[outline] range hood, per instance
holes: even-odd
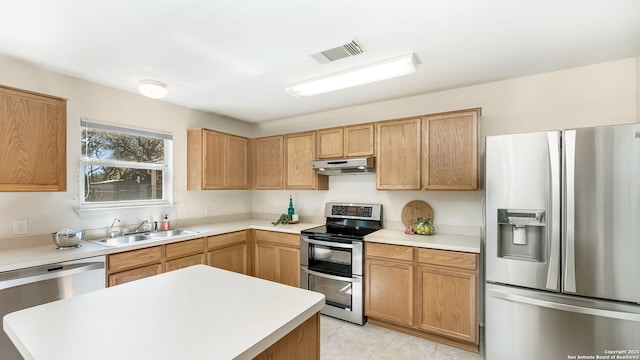
[[[354,175],[375,173],[375,157],[365,157],[361,158],[338,159],[314,161],[310,162],[312,167],[319,175]]]

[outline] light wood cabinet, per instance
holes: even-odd
[[[327,159],[349,157],[356,157],[373,156],[375,153],[375,128],[373,123],[318,130],[317,135],[318,144],[317,159]]]
[[[107,256],[107,285],[112,286],[158,274],[163,272],[163,246],[155,246],[153,247],[113,254]]]
[[[317,140],[318,144],[317,151],[317,159],[323,159],[340,158],[344,156],[344,131],[342,127],[338,128],[334,128],[319,130],[317,132]]]
[[[316,132],[305,132],[301,133],[289,134],[285,135],[285,189],[292,189],[324,190],[328,189],[328,176],[318,175],[311,167],[311,161],[316,160]]]
[[[0,86],[0,155],[0,191],[66,191],[66,100],[59,98],[11,88]]]
[[[218,235],[208,237],[208,265],[226,270],[244,274],[249,274],[248,259],[247,231],[241,231]]]
[[[255,189],[263,190],[270,189],[284,189],[284,136],[275,136],[253,139],[252,146],[253,155],[252,159],[253,165],[253,184]]]
[[[259,230],[255,230],[254,275],[257,277],[297,287],[300,287],[300,258],[299,235],[284,233]]]
[[[372,323],[478,352],[477,286],[478,268],[478,254],[386,244],[366,243],[366,267],[365,312]]]
[[[440,114],[429,115],[422,118],[423,146],[423,188],[427,190],[478,190],[478,125],[479,109],[473,109]]]
[[[376,171],[376,185],[378,190],[417,190],[421,188],[421,170],[420,149],[421,143],[420,118],[381,122],[376,124],[376,140],[377,148]]]
[[[206,238],[199,238],[165,245],[165,271],[167,272],[198,264],[205,264],[205,250]]]
[[[162,264],[154,264],[152,265],[144,266],[142,267],[111,274],[108,275],[108,286],[114,286],[156,275],[157,275],[163,272]]]
[[[366,270],[367,278],[366,283],[365,313],[367,316],[374,317],[400,324],[409,326],[413,326],[414,322],[414,310],[413,297],[414,277],[413,264],[399,261],[383,261],[371,258],[367,259]]]
[[[107,285],[112,286],[158,274],[198,264],[206,264],[205,252],[206,238],[199,238],[164,245],[160,245],[108,255],[106,267],[107,279]]]
[[[317,312],[302,324],[283,337],[267,349],[252,359],[254,360],[294,359],[316,360],[320,360],[320,316]]]
[[[373,123],[357,125],[344,127],[344,153],[345,157],[354,157],[371,156],[375,155],[375,127]]]
[[[249,139],[206,129],[188,129],[187,144],[187,190],[237,189],[249,189],[249,150],[250,144]]]

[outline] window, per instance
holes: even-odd
[[[166,204],[171,202],[171,160],[172,138],[171,134],[115,126],[83,118],[81,122],[81,170],[83,174],[81,184],[83,190],[82,205],[122,206]]]

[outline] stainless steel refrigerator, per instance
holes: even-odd
[[[543,359],[600,358],[640,359],[640,124],[623,125],[486,137],[485,158],[486,193],[485,224],[485,347],[487,360],[518,359]]]

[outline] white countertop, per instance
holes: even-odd
[[[438,233],[431,235],[410,235],[398,230],[382,229],[364,237],[366,242],[374,242],[428,248],[475,253],[480,253],[481,240],[480,236],[464,235]]]
[[[52,241],[46,244],[0,251],[0,272],[61,262],[137,249],[191,239],[249,229],[256,229],[297,234],[302,230],[320,225],[315,223],[303,223],[272,226],[271,220],[253,219],[184,227],[179,228],[184,229],[198,231],[198,234],[175,237],[168,240],[159,240],[151,242],[143,242],[122,247],[108,247],[83,240],[81,248],[57,250]]]
[[[198,234],[176,237],[169,240],[161,240],[150,242],[143,242],[122,247],[108,247],[84,241],[80,248],[74,249],[57,250],[52,241],[44,245],[39,245],[0,251],[0,272],[61,262],[137,249],[196,238],[249,229],[256,229],[297,234],[306,229],[321,225],[317,223],[302,223],[273,226],[270,220],[256,219],[246,219],[246,220],[183,227],[179,228],[184,229],[198,231]],[[480,236],[461,235],[438,233],[429,236],[413,235],[408,235],[399,230],[381,229],[365,237],[365,241],[457,251],[480,253]]]
[[[64,359],[68,360],[133,359],[137,360],[188,359],[252,359],[324,307],[324,295],[203,265],[197,265],[136,281],[15,312],[4,317],[4,329],[26,360]]]

